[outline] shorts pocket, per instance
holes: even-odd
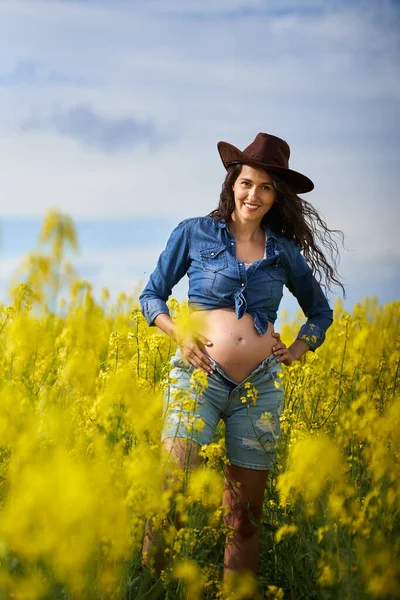
[[[274,361],[271,365],[270,370],[270,372],[272,379],[277,380],[275,379],[280,379],[279,375],[283,368],[282,363],[278,362],[277,361],[279,357],[277,355],[274,359]]]

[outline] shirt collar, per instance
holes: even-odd
[[[221,229],[227,228],[227,224],[225,219],[220,219],[222,220],[215,220],[216,225]]]
[[[269,228],[265,225],[264,224],[264,229],[267,235],[267,237],[272,238],[276,240],[278,240],[278,236]],[[221,229],[227,229],[227,223],[225,219],[221,219],[216,221],[217,226]]]

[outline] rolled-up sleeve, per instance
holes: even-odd
[[[333,312],[319,284],[315,278],[310,267],[300,252],[299,248],[294,248],[292,256],[292,266],[288,281],[288,288],[297,299],[307,319],[306,323],[301,327],[296,338],[304,342],[309,346],[310,350],[314,351],[324,342],[327,329],[329,328],[333,321]]]
[[[169,315],[169,310],[166,303],[171,293],[172,289],[186,273],[189,265],[189,253],[190,245],[189,234],[186,220],[180,223],[172,232],[165,248],[159,257],[156,268],[151,275],[148,282],[139,298],[141,310],[149,326],[154,326],[154,320],[159,314],[164,313]]]

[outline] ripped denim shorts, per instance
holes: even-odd
[[[275,461],[277,443],[280,437],[280,425],[279,418],[284,406],[284,395],[282,383],[277,387],[276,382],[280,382],[278,374],[282,369],[281,363],[277,363],[277,357],[270,355],[241,383],[234,382],[211,358],[214,373],[206,376],[208,384],[204,391],[198,392],[191,383],[191,378],[195,368],[184,363],[179,348],[171,360],[172,368],[169,377],[169,383],[164,396],[164,422],[162,438],[175,437],[190,439],[201,445],[210,444],[220,419],[225,422],[225,438],[227,457],[231,464],[256,470],[270,470]]]

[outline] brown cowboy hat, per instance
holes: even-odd
[[[261,167],[269,171],[275,172],[288,182],[296,193],[304,193],[313,190],[314,186],[313,182],[307,177],[298,172],[288,168],[290,153],[290,147],[285,141],[278,137],[265,133],[258,133],[256,137],[252,143],[242,151],[227,142],[220,141],[217,145],[218,150],[223,163],[226,169],[231,165],[239,163]]]

